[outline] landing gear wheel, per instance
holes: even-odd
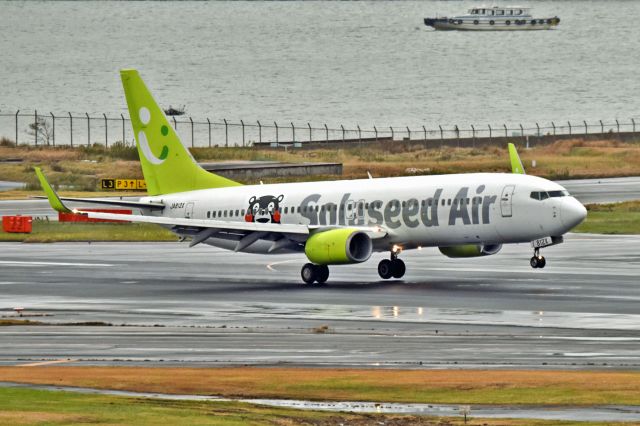
[[[391,264],[392,274],[393,278],[397,278],[398,279],[403,277],[406,271],[406,267],[404,262],[400,259],[396,258],[391,261],[392,265]]]
[[[315,265],[310,263],[307,263],[302,267],[301,272],[301,277],[303,281],[307,284],[312,284],[317,278],[317,270]]]
[[[325,283],[327,280],[329,276],[329,270],[328,266],[324,265],[315,265],[316,271],[316,281],[320,284]]]
[[[542,256],[539,255],[537,256],[534,255],[530,260],[530,264],[532,268],[544,268],[546,265],[546,259]]]
[[[383,259],[378,265],[378,270],[379,276],[383,279],[388,279],[392,277],[393,275],[393,270],[392,261],[388,259]]]
[[[544,268],[546,265],[546,259],[542,256],[541,255],[538,261],[538,268]]]
[[[533,256],[530,260],[530,264],[533,269],[538,268],[538,258],[535,256]]]

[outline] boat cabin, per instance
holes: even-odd
[[[529,12],[530,8],[516,6],[508,7],[500,7],[496,6],[490,7],[483,7],[485,6],[469,9],[469,14],[476,16],[489,16],[487,17],[495,16],[499,17],[516,16],[528,16],[531,14]]]

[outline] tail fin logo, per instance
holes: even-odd
[[[167,145],[163,145],[161,153],[157,158],[151,149],[144,129],[138,132],[138,140],[143,153],[146,159],[151,163],[155,165],[161,165],[166,159],[168,157],[169,149]],[[147,127],[151,120],[151,115],[149,109],[145,107],[141,107],[138,113],[138,115],[143,127]],[[163,125],[160,130],[162,137],[166,137],[169,133],[169,128],[165,125]]]

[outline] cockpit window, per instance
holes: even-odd
[[[570,194],[565,190],[558,190],[556,191],[535,191],[531,192],[530,197],[533,199],[540,200],[544,200],[551,197],[552,198],[567,196]]]
[[[559,190],[557,191],[549,191],[548,193],[550,197],[560,197],[567,196],[569,195],[567,191],[563,190]]]

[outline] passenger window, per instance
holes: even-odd
[[[448,199],[447,202],[447,203],[450,207],[451,203],[451,199]]]
[[[235,216],[239,216],[239,210],[235,210]]]

